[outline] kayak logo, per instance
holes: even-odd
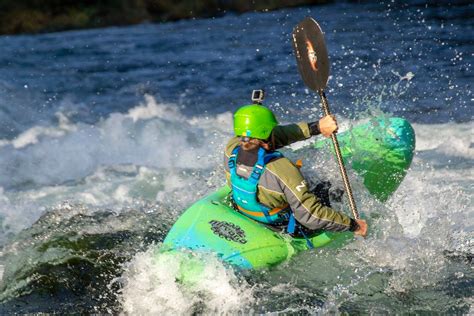
[[[237,242],[243,244],[247,243],[245,232],[238,226],[232,223],[223,221],[212,220],[209,223],[214,234],[220,237],[229,241]]]

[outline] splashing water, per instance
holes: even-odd
[[[147,96],[146,103],[133,108],[126,114],[113,114],[98,125],[75,124],[62,122],[58,127],[45,130],[35,127],[23,133],[16,140],[4,141],[0,150],[3,154],[0,164],[1,168],[0,193],[0,217],[3,228],[0,232],[0,241],[36,220],[45,211],[44,207],[60,203],[66,199],[99,207],[121,204],[133,205],[137,199],[150,199],[172,204],[178,209],[184,207],[211,188],[213,184],[214,168],[219,165],[220,159],[218,148],[212,149],[201,144],[201,138],[212,144],[223,143],[228,134],[223,132],[231,121],[229,112],[214,119],[196,117],[189,121],[168,104],[157,104],[153,97]],[[201,172],[212,175],[209,179],[198,178]],[[2,188],[9,189],[22,187],[21,191],[7,192]],[[184,194],[191,188],[196,195]],[[202,193],[193,188],[203,188]],[[21,146],[16,142],[21,139]],[[200,183],[205,182],[203,187]]]
[[[385,314],[426,313],[473,314],[474,290],[472,266],[474,247],[472,116],[472,22],[466,14],[473,4],[408,4],[391,2],[359,4],[342,3],[175,23],[1,38],[0,105],[0,314],[31,313],[188,314],[192,313]],[[230,270],[213,257],[199,258],[207,264],[195,274],[202,277],[186,287],[180,280],[182,268],[199,259],[194,254],[156,255],[156,251],[175,219],[192,203],[223,184],[222,149],[231,132],[232,110],[246,102],[250,89],[267,88],[268,104],[282,121],[315,120],[322,115],[313,94],[304,89],[296,71],[289,38],[293,26],[307,14],[316,17],[326,31],[332,74],[327,92],[342,129],[388,111],[416,123],[417,146],[413,164],[399,190],[384,205],[369,195],[351,169],[349,175],[361,213],[367,217],[372,231],[366,240],[356,240],[343,248],[308,251],[273,269],[248,273]],[[335,187],[342,186],[336,163],[328,152],[315,155],[303,149],[304,173],[309,179],[330,181]],[[348,211],[346,203],[335,203],[334,207]],[[299,158],[289,150],[287,156]]]
[[[207,147],[208,161],[196,167],[180,166],[160,168],[170,162],[158,160],[147,167],[124,161],[112,166],[95,165],[96,170],[71,184],[66,181],[63,185],[34,187],[13,194],[4,191],[1,198],[4,220],[4,239],[31,223],[41,214],[46,212],[39,222],[14,239],[19,240],[3,250],[10,258],[5,266],[4,283],[13,285],[4,289],[3,301],[43,288],[42,278],[29,280],[28,275],[50,275],[37,264],[69,265],[75,256],[95,257],[89,248],[91,235],[109,246],[100,251],[111,254],[111,263],[93,268],[94,275],[108,275],[104,280],[119,279],[108,285],[107,294],[92,309],[98,312],[122,311],[127,314],[180,313],[288,312],[378,312],[431,310],[446,311],[466,311],[469,302],[472,274],[466,263],[472,260],[473,247],[472,199],[472,178],[465,172],[471,168],[470,124],[448,124],[434,125],[414,124],[417,135],[417,151],[410,171],[396,194],[384,205],[372,198],[354,174],[350,173],[358,203],[373,229],[368,239],[356,241],[342,249],[327,249],[304,253],[280,267],[253,275],[236,274],[213,257],[205,259],[206,264],[197,283],[187,287],[179,283],[180,267],[196,259],[187,254],[156,256],[156,246],[147,246],[151,242],[161,242],[167,230],[186,206],[223,183],[219,170],[220,148]],[[135,132],[144,124],[161,124],[163,119],[158,115],[169,108],[148,97],[147,102],[125,114],[112,115],[110,120],[124,120],[122,135],[132,131],[138,136],[128,144],[133,148],[140,148],[149,135]],[[184,126],[215,138],[215,142],[221,142],[229,136],[224,130],[230,122],[230,114],[186,119],[177,111],[172,126]],[[323,153],[314,159],[304,151],[300,154],[305,157],[304,172],[308,178],[331,181],[335,186],[342,186],[335,162],[329,153]],[[42,146],[49,147],[52,137],[65,144],[77,133],[88,127],[79,125],[62,135],[47,135],[19,150],[42,150]],[[102,229],[83,226],[103,223],[101,208],[112,206],[115,211],[107,216],[109,234]],[[160,233],[152,237],[142,223],[160,223]],[[101,134],[113,125],[107,119],[95,128]],[[31,263],[24,272],[14,271],[27,256]],[[173,148],[173,139],[164,138],[159,146]],[[118,248],[116,236],[123,233],[126,245]],[[66,199],[82,202],[83,206],[61,204]],[[42,254],[46,248],[48,256],[32,261],[33,253]],[[128,226],[114,224],[120,217],[127,218]],[[75,282],[86,289],[88,281],[80,277]],[[37,206],[59,204],[54,211]],[[138,247],[134,246],[136,238],[147,241]],[[347,205],[335,203],[334,207],[347,210]],[[26,209],[35,211],[20,219],[18,213],[27,214]],[[446,130],[442,135],[434,135],[432,130]],[[43,180],[42,169],[38,169],[37,178]],[[456,161],[457,168],[447,167],[453,165],[448,161]],[[56,232],[43,228],[57,226]],[[106,147],[113,147],[115,142],[110,140]],[[133,225],[140,229],[131,235]],[[216,131],[215,126],[222,126],[222,132]],[[114,255],[122,248],[123,256]],[[434,296],[441,299],[431,304]],[[59,303],[53,310],[62,310]],[[84,310],[89,310],[86,303],[82,303]],[[19,180],[27,175],[19,173]],[[10,259],[14,252],[18,258]],[[51,239],[62,242],[51,243]]]
[[[202,313],[223,314],[245,312],[254,301],[251,288],[246,284],[245,280],[237,278],[232,269],[227,268],[213,255],[200,255],[177,252],[156,254],[155,247],[136,256],[128,265],[123,276],[125,283],[122,290],[123,306],[124,313],[129,315],[144,314],[187,314]]]

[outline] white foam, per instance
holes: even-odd
[[[226,314],[245,311],[249,304],[254,301],[251,290],[244,281],[238,279],[232,271],[226,268],[213,256],[197,257],[190,253],[171,253],[157,254],[153,247],[148,251],[138,254],[128,265],[122,277],[124,285],[121,294],[123,313],[127,315],[181,315],[197,313],[202,314]]]
[[[17,196],[4,192],[3,188],[0,187],[0,245],[3,245],[6,240],[12,235],[31,224],[35,220],[44,212],[44,208],[39,207],[32,199],[22,199]]]
[[[127,115],[135,122],[142,120],[146,120],[154,118],[160,118],[178,120],[184,120],[184,117],[180,114],[175,105],[162,104],[158,104],[154,98],[149,95],[145,95],[145,103],[135,107],[129,110]]]
[[[215,189],[224,182],[222,170],[222,149],[231,133],[232,116],[228,112],[215,116],[204,116],[187,119],[170,105],[157,103],[153,98],[147,97],[145,102],[125,114],[115,113],[95,125],[73,124],[64,119],[50,133],[38,128],[25,133],[24,140],[15,146],[12,140],[0,148],[0,184],[6,188],[0,191],[0,212],[2,227],[0,243],[8,236],[28,226],[40,216],[45,209],[66,200],[70,200],[94,206],[110,205],[112,209],[117,210],[138,200],[157,200],[179,212],[202,195]],[[417,153],[412,166],[400,188],[384,207],[368,199],[359,204],[361,211],[369,215],[380,207],[386,212],[382,220],[376,223],[379,235],[361,245],[354,243],[372,266],[410,272],[407,278],[395,273],[393,289],[410,288],[406,283],[410,277],[428,278],[428,274],[420,275],[416,266],[454,245],[460,249],[468,247],[465,241],[472,237],[474,215],[472,205],[473,188],[472,149],[472,123],[459,124],[448,123],[435,125],[414,124],[417,137]],[[199,287],[190,292],[171,284],[173,271],[163,272],[167,264],[163,262],[163,267],[155,267],[151,252],[137,257],[133,264],[138,270],[127,275],[128,284],[139,284],[139,280],[157,280],[160,288],[147,303],[145,292],[156,284],[149,283],[140,295],[135,295],[130,285],[129,292],[124,292],[125,311],[131,315],[137,310],[147,314],[149,304],[161,305],[155,311],[186,313],[190,313],[201,303],[209,313],[221,313],[220,304],[228,304],[238,310],[242,307],[238,300],[222,303],[222,299],[216,294],[204,292],[209,302],[201,302]],[[310,158],[313,163],[303,166],[319,174],[329,172],[334,183],[340,180],[335,162],[320,161]],[[234,284],[235,278],[225,275],[220,291],[229,292],[231,299],[239,291],[247,292]],[[167,285],[171,288],[172,304],[178,304],[182,298],[191,301],[180,307],[164,303]],[[442,259],[427,267],[427,273],[434,273],[445,264]],[[211,263],[211,272],[222,271]],[[357,181],[353,181],[354,189],[360,194]],[[167,273],[168,279],[161,280],[158,275]],[[449,162],[450,157],[459,158],[455,163]],[[8,189],[16,186],[21,187],[18,191]],[[210,280],[208,286],[218,288]]]
[[[449,123],[436,125],[414,124],[417,137],[417,151],[410,169],[401,185],[388,202],[382,204],[369,197],[360,196],[360,190],[355,188],[359,209],[369,220],[369,238],[353,241],[344,250],[323,259],[336,266],[331,276],[337,280],[328,281],[323,277],[318,277],[314,282],[323,280],[326,284],[325,292],[327,299],[323,311],[339,312],[339,306],[345,302],[357,302],[357,295],[365,285],[370,286],[363,292],[385,295],[390,299],[399,295],[404,295],[428,288],[437,288],[441,284],[449,283],[452,277],[464,278],[465,271],[457,272],[450,269],[453,263],[446,254],[452,253],[456,256],[468,256],[473,254],[474,227],[473,186],[474,180],[472,148],[471,123],[460,124]],[[438,293],[436,304],[443,308],[443,300],[448,302],[453,298]],[[323,273],[329,273],[330,269],[326,266]],[[370,299],[363,304],[371,304]],[[337,279],[343,273],[347,275]],[[368,213],[366,208],[372,208]]]
[[[18,135],[16,138],[10,141],[6,140],[0,140],[0,147],[5,146],[11,144],[15,149],[19,149],[30,145],[38,143],[42,137],[57,138],[64,136],[68,132],[75,131],[77,127],[70,123],[67,117],[63,113],[57,112],[56,116],[58,120],[58,127],[53,127],[35,126]]]
[[[418,151],[423,151],[434,150],[449,155],[458,156],[470,159],[474,159],[474,124],[471,122],[467,123],[456,123],[434,124],[424,125],[426,124],[413,124],[416,135],[416,147]]]
[[[57,114],[58,121],[57,126],[35,126],[12,140],[3,140],[0,149],[0,187],[4,187],[0,193],[0,245],[5,238],[32,224],[45,210],[67,200],[95,207],[110,207],[119,210],[142,200],[156,200],[170,206],[179,212],[202,195],[223,184],[224,180],[215,169],[221,167],[223,146],[231,131],[231,113],[187,119],[172,105],[157,103],[152,96],[146,96],[145,101],[125,114],[115,113],[93,125],[79,123],[73,124],[61,113]],[[21,190],[11,190],[12,186]]]
[[[0,185],[6,188],[13,186],[23,186],[27,183],[43,185],[56,185],[67,181],[80,179],[92,173],[101,165],[131,164],[159,168],[209,168],[220,162],[221,158],[218,154],[223,145],[221,139],[226,137],[219,131],[210,126],[222,125],[223,118],[195,118],[192,125],[178,112],[168,105],[157,103],[152,97],[146,96],[146,103],[133,108],[127,114],[115,113],[94,125],[80,123],[73,125],[59,114],[60,121],[58,127],[33,127],[9,143],[12,147],[6,146],[0,147]]]

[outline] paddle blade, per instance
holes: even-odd
[[[326,87],[329,75],[329,59],[322,31],[319,25],[314,19],[307,17],[295,27],[292,34],[293,38],[293,45],[297,61],[298,69],[305,84],[311,89],[317,91],[326,89]]]

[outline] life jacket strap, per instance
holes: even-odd
[[[311,241],[304,232],[304,231],[301,226],[302,225],[298,225],[298,227],[300,231],[301,235],[302,234],[306,241],[306,243],[309,249],[314,249],[314,246],[312,242]]]
[[[290,234],[294,234],[296,226],[296,222],[295,218],[293,214],[293,212],[291,212],[291,214],[289,216],[289,220],[287,228],[287,232]]]
[[[262,212],[256,212],[247,210],[243,208],[235,203],[235,206],[236,204],[238,210],[246,214],[251,215],[257,217],[264,217],[266,213]],[[288,208],[288,205],[285,205],[287,206],[276,208],[274,208],[268,211],[267,212],[269,216],[270,216],[274,215]]]
[[[262,174],[264,167],[258,164],[256,164],[253,169],[250,178],[251,178],[258,182]]]
[[[236,146],[229,157],[228,164],[230,171],[230,175],[233,199],[236,205],[238,210],[245,214],[250,216],[259,221],[270,224],[275,224],[280,221],[279,219],[280,215],[276,213],[282,212],[283,208],[276,208],[272,209],[258,202],[257,191],[258,183],[265,169],[266,164],[273,159],[283,156],[278,152],[266,152],[266,150],[261,147],[259,147],[257,161],[253,167],[250,176],[246,179],[237,174],[237,158],[240,146]]]
[[[235,169],[236,165],[236,156],[235,149],[229,157],[228,162],[228,166],[231,171]]]
[[[309,249],[314,249],[314,245],[304,232],[303,228],[302,228],[301,224],[297,223],[293,213],[292,210],[289,216],[289,222],[287,228],[287,230],[288,234],[293,235],[297,227],[301,234],[305,239],[306,241],[306,243]]]

